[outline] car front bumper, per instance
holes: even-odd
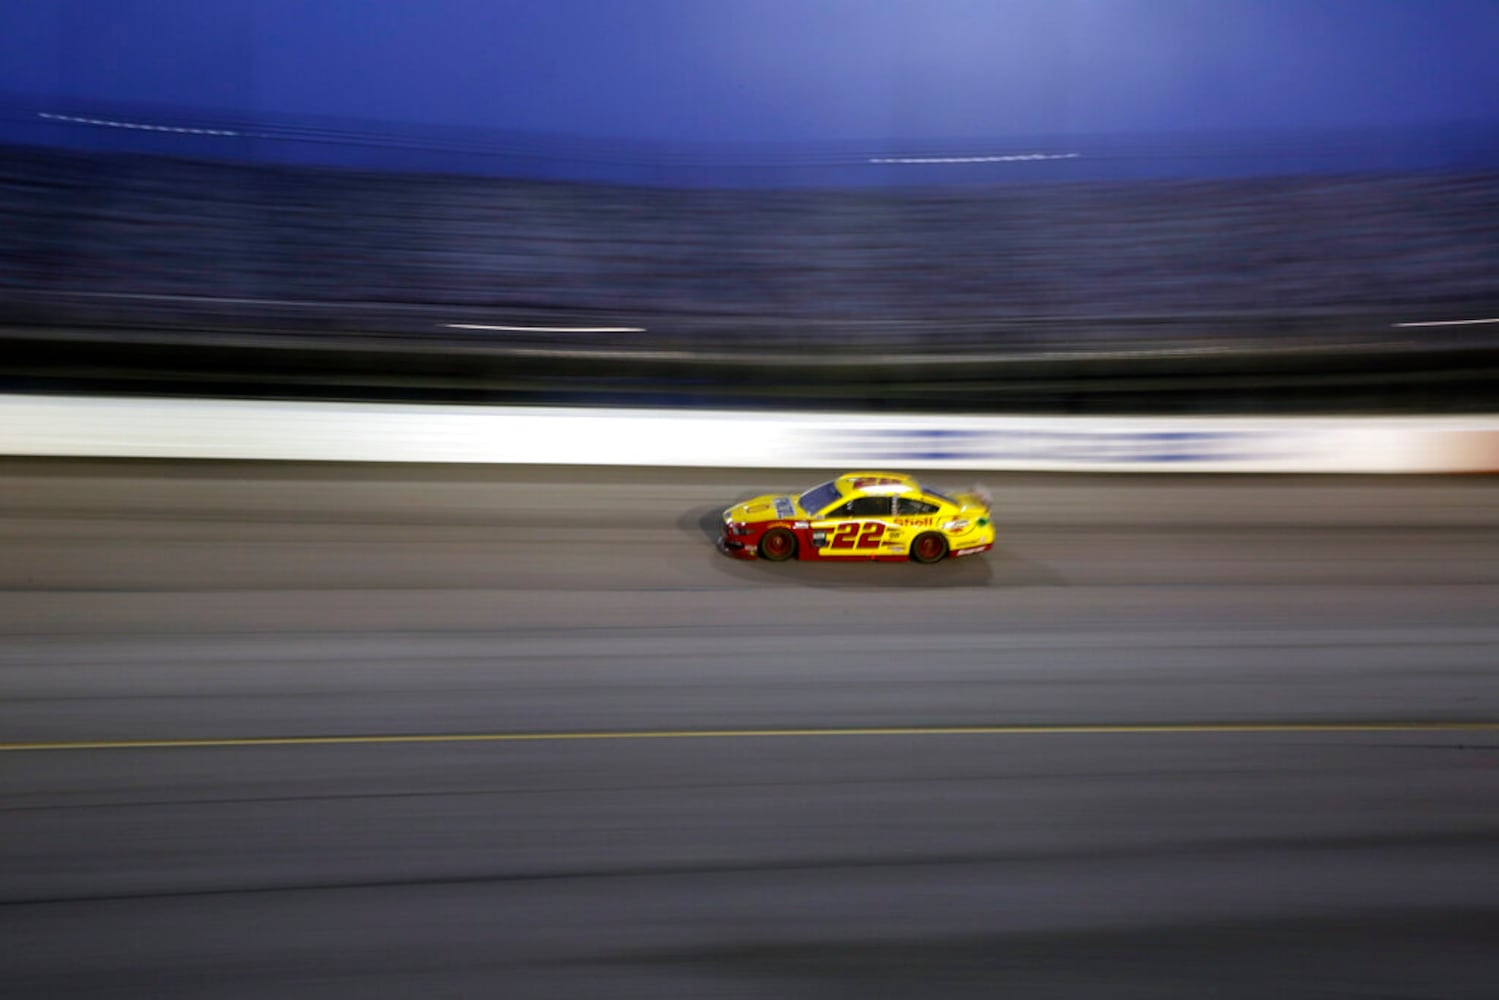
[[[730,537],[726,535],[718,537],[717,545],[718,549],[725,554],[739,559],[753,560],[758,557],[755,547],[743,539]]]

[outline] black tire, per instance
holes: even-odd
[[[945,536],[936,532],[926,532],[913,539],[909,551],[909,558],[913,561],[925,564],[937,563],[947,556],[949,547]]]
[[[774,562],[786,561],[796,555],[798,546],[796,537],[789,529],[777,527],[765,532],[759,543],[758,554],[763,559]]]

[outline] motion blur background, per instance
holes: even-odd
[[[404,4],[57,2],[7,10],[0,52],[3,374],[15,388],[561,402],[712,402],[1052,412],[1460,412],[1491,408],[1496,325],[1416,326],[1499,315],[1496,13],[1490,3],[1313,2],[854,3]],[[980,353],[974,364],[940,373],[883,355]],[[847,362],[819,368],[755,362],[773,347]]]
[[[935,567],[728,564],[711,549],[719,510],[747,494],[809,486],[810,472],[736,468],[729,440],[707,469],[481,466],[0,458],[0,935],[5,982],[27,995],[1025,996],[1490,996],[1496,976],[1498,518],[1491,479],[991,475],[1001,540],[991,558]],[[561,1],[52,0],[0,8],[0,387],[5,394],[662,407],[690,422],[717,408],[934,415],[1485,416],[1499,408],[1499,6],[1485,0],[1033,0]],[[531,733],[544,742],[436,742]],[[418,740],[327,745],[337,735]],[[753,738],[735,730],[845,732]]]

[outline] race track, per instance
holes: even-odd
[[[1002,533],[992,555],[934,566],[736,563],[713,549],[717,513],[733,499],[815,480],[796,472],[3,460],[0,471],[0,993],[30,997],[1243,997],[1492,997],[1499,978],[1499,479],[987,476]]]

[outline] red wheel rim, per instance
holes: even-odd
[[[919,540],[917,544],[917,551],[918,557],[924,560],[930,560],[936,557],[941,551],[941,542],[937,539],[932,537],[928,537]]]
[[[781,556],[789,553],[791,547],[792,539],[786,534],[775,532],[766,537],[764,543],[767,554],[774,556]]]

